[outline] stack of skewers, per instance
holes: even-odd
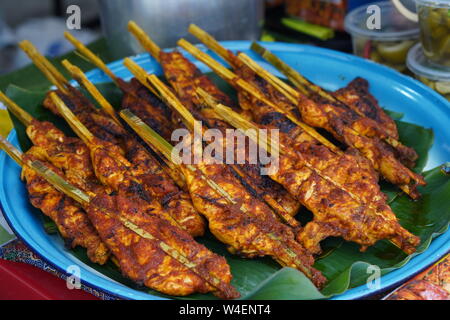
[[[315,257],[321,253],[320,242],[329,237],[338,237],[359,244],[363,251],[380,240],[387,240],[408,254],[414,253],[420,239],[401,226],[379,187],[379,180],[384,178],[414,199],[421,197],[416,187],[426,184],[423,177],[411,170],[417,159],[416,151],[400,143],[396,125],[369,92],[367,80],[357,78],[346,87],[334,92],[327,91],[309,81],[255,42],[252,48],[285,74],[293,86],[272,75],[243,53],[235,54],[224,48],[203,30],[191,24],[189,31],[226,61],[232,69],[228,69],[185,40],[180,40],[179,45],[209,67],[237,91],[238,102],[233,101],[179,51],[163,51],[133,22],[129,22],[129,30],[141,44],[161,65],[168,85],[126,57],[124,64],[135,77],[128,82],[117,77],[100,59],[69,34],[65,36],[82,55],[107,74],[123,93],[121,109],[118,113],[80,70],[68,61],[62,62],[70,74],[98,102],[99,109],[27,41],[21,42],[21,48],[56,87],[47,94],[42,106],[65,119],[78,137],[68,137],[49,122],[37,120],[0,92],[0,99],[25,126],[33,146],[24,155],[2,139],[0,144],[21,166],[31,203],[54,221],[62,237],[72,246],[85,247],[92,262],[103,264],[110,258],[129,279],[166,294],[178,296],[211,292],[220,298],[239,298],[239,292],[230,285],[232,276],[226,260],[193,239],[203,235],[206,228],[232,253],[247,259],[269,256],[282,266],[292,267],[303,273],[320,289],[328,280],[313,267]],[[224,134],[214,144],[226,148],[226,131],[235,128],[260,147],[278,156],[278,170],[260,174],[267,164],[251,162],[250,150],[244,150],[243,163],[227,164],[223,161],[209,162],[204,159],[191,163],[184,163],[171,144],[172,131],[184,128],[183,142],[195,152],[198,143],[208,146],[212,141],[196,141],[194,130],[215,129]],[[258,129],[279,130],[279,145],[260,138]],[[313,220],[303,225],[294,218],[302,206],[313,214]],[[236,159],[242,151],[236,148],[232,150]]]

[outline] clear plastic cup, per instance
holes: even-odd
[[[406,64],[406,59],[409,49],[418,41],[420,32],[418,24],[407,19],[401,14],[396,9],[390,1],[384,1],[364,5],[353,10],[346,16],[345,23],[345,28],[352,36],[353,50],[354,54],[394,68],[401,72],[407,71]],[[381,24],[379,29],[371,29],[373,25],[367,23],[368,20],[374,13],[367,10],[369,6],[377,6],[380,12]]]
[[[420,28],[420,35],[424,53],[428,60],[437,65],[450,67],[450,0],[416,0],[417,10]]]
[[[424,54],[421,44],[416,44],[409,52],[407,58],[407,65],[416,78],[428,86],[442,95],[448,100],[450,101],[450,68],[441,67],[437,67],[428,60]]]

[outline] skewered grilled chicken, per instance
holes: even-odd
[[[348,146],[356,149],[371,162],[374,168],[378,171],[390,182],[398,186],[415,200],[420,196],[417,187],[426,184],[422,176],[413,172],[400,161],[412,167],[417,157],[416,152],[411,148],[405,146],[388,134],[384,127],[370,117],[366,117],[360,108],[350,107],[343,103],[342,98],[338,100],[323,89],[311,83],[272,54],[255,43],[252,47],[259,52],[264,52],[265,57],[269,56],[271,61],[276,61],[276,65],[284,70],[299,88],[303,92],[295,91],[295,96],[299,101],[297,105],[303,121],[313,126],[325,129],[333,134],[335,138]]]
[[[355,199],[354,195],[347,191],[335,182],[327,178],[309,164],[302,152],[296,151],[302,149],[294,146],[299,142],[292,141],[289,135],[280,134],[281,153],[279,157],[279,170],[270,176],[281,184],[307,208],[315,214],[313,220],[302,229],[297,238],[307,249],[314,253],[320,253],[319,243],[324,239],[331,236],[339,236],[348,241],[352,241],[361,245],[361,249],[364,250],[379,240],[388,239],[407,253],[412,253],[420,242],[418,238],[400,226],[394,214],[386,203],[384,198],[368,203]],[[238,127],[245,120],[230,109],[219,105],[215,109],[221,111],[221,116],[230,120],[229,114],[239,121],[232,122]],[[249,128],[258,128],[257,125],[247,122]]]
[[[230,126],[220,119],[215,114],[214,110],[205,106],[199,101],[195,92],[195,88],[200,87],[209,93],[215,98],[224,103],[232,103],[230,99],[214,85],[208,77],[204,75],[189,61],[180,52],[172,52],[168,53],[160,51],[161,65],[162,65],[165,75],[180,98],[181,103],[192,112],[209,128],[220,129],[225,137],[226,131]],[[247,157],[245,165],[232,165],[232,169],[240,180],[254,190],[273,207],[273,209],[283,215],[288,214],[295,215],[299,208],[299,203],[292,198],[279,184],[273,182],[270,178],[260,175],[260,164],[250,164]],[[226,142],[223,140],[222,145],[225,149]],[[235,111],[240,109],[235,106]],[[235,150],[236,154],[240,150]],[[269,201],[265,196],[269,196]],[[248,158],[248,151],[246,155]]]
[[[301,97],[299,101],[299,107],[303,120],[311,125],[325,129],[334,135],[337,139],[350,146],[355,148],[363,155],[370,160],[374,168],[378,171],[390,182],[401,187],[404,191],[414,199],[421,197],[416,187],[426,184],[422,176],[413,172],[402,164],[395,156],[393,149],[388,145],[376,137],[370,137],[358,134],[352,124],[352,115],[341,109],[341,113],[336,106],[319,99],[314,101],[306,97]],[[364,129],[364,120],[358,123]]]
[[[201,225],[190,216],[183,215],[187,212],[179,203],[176,207],[171,207],[166,204],[164,209],[160,202],[153,195],[157,190],[158,187],[164,188],[164,185],[158,185],[152,188],[150,193],[146,187],[161,183],[160,180],[152,174],[145,172],[145,157],[142,161],[137,161],[134,167],[121,153],[121,149],[116,145],[106,141],[101,140],[93,136],[87,129],[75,116],[55,93],[51,93],[50,98],[59,114],[63,116],[69,123],[72,128],[84,141],[90,149],[91,159],[96,176],[104,185],[110,187],[121,195],[129,197],[135,196],[139,197],[153,207],[154,213],[176,226],[189,231],[192,234],[198,235],[203,233],[204,229],[204,223],[201,217],[196,214],[201,223]],[[133,156],[138,157],[143,156],[136,152]],[[171,195],[174,198],[178,195]]]
[[[213,253],[203,246],[195,242],[190,235],[178,228],[174,228],[166,221],[153,214],[152,208],[148,204],[137,197],[110,196],[103,194],[89,196],[64,180],[64,174],[56,168],[38,160],[40,151],[34,152],[32,147],[30,153],[24,156],[0,136],[0,144],[9,155],[20,164],[24,165],[23,174],[27,177],[35,204],[53,216],[58,222],[63,231],[66,226],[78,226],[79,233],[74,235],[79,238],[82,233],[86,231],[86,225],[80,217],[88,216],[104,241],[115,257],[124,275],[151,288],[170,295],[186,295],[197,292],[204,293],[211,292],[219,297],[229,299],[239,297],[239,293],[230,285],[231,276],[229,267],[224,258]],[[59,211],[63,206],[70,211]],[[83,241],[84,245],[94,245]],[[89,215],[84,214],[82,206]],[[78,201],[80,205],[74,202],[71,198]]]
[[[345,153],[327,147],[331,144],[313,130],[300,123],[291,121],[286,114],[273,106],[266,104],[264,100],[249,93],[237,86],[239,99],[242,108],[251,111],[254,119],[257,123],[279,129],[282,134],[289,135],[291,141],[296,141],[296,145],[289,148],[300,148],[296,151],[301,152],[307,162],[328,179],[336,183],[359,200],[368,203],[373,201],[377,202],[385,199],[385,195],[381,191],[377,183],[378,176],[369,162],[358,154],[355,149],[350,149]],[[207,35],[199,36],[199,31],[194,34],[200,37],[206,44],[221,55],[236,68],[239,75],[230,76],[232,85],[235,77],[244,80],[248,85],[253,87],[268,99],[267,101],[277,101],[277,105],[283,105],[281,109],[285,110],[290,107],[288,114],[298,115],[298,111],[295,105],[291,105],[288,99],[273,86],[257,75],[231,52],[212,39]],[[210,65],[215,71],[225,73],[216,67]],[[198,57],[200,55],[194,52]]]
[[[196,95],[195,90],[197,87],[201,87],[219,101],[232,107],[239,112],[243,112],[238,106],[234,104],[228,96],[217,88],[213,82],[205,75],[192,63],[179,52],[166,52],[159,50],[147,35],[141,36],[143,32],[135,23],[129,22],[129,28],[142,44],[147,48],[151,47],[155,48],[150,53],[160,62],[166,77],[178,96],[183,105],[199,119],[209,128],[215,128],[221,130],[225,136],[226,129],[230,128],[228,124],[217,118],[212,109],[201,104]],[[263,199],[282,217],[287,221],[291,221],[291,224],[297,225],[293,219],[289,219],[289,215],[293,216],[299,211],[299,203],[284,190],[281,186],[265,176],[260,175],[260,164],[250,164],[248,160],[248,152],[245,152],[247,158],[245,159],[246,163],[242,165],[232,165],[232,170],[236,173],[236,177],[244,184]],[[240,150],[235,150],[236,154]],[[146,123],[151,126],[152,123]]]
[[[195,207],[207,218],[210,231],[222,242],[228,245],[229,251],[249,258],[268,255],[284,266],[289,266],[297,269],[304,273],[317,286],[322,286],[326,280],[317,270],[312,267],[314,259],[295,239],[292,229],[280,222],[265,203],[252,196],[245,187],[238,183],[230,169],[226,164],[208,164],[202,162],[194,164],[186,165],[180,164]],[[130,126],[138,132],[144,140],[150,138],[146,135],[142,134],[142,130],[150,131],[154,137],[158,135],[126,109],[120,113]],[[183,141],[188,144],[193,142],[192,136],[186,136]],[[160,150],[170,158],[172,150]],[[154,141],[145,140],[150,143],[158,147]],[[162,137],[157,138],[161,141]]]
[[[391,147],[376,137],[367,137],[381,132],[377,127],[372,125],[375,121],[367,118],[363,118],[349,109],[343,110],[343,105],[338,102],[334,104],[340,108],[329,108],[330,113],[324,113],[317,103],[306,104],[301,102],[308,98],[301,93],[284,84],[282,90],[278,85],[277,90],[293,100],[290,107],[286,107],[286,103],[279,105],[280,101],[273,101],[268,99],[266,92],[259,90],[258,81],[252,85],[243,79],[224,68],[205,54],[182,39],[178,44],[207,64],[238,89],[263,101],[276,109],[282,109],[282,113],[286,114],[297,124],[302,124],[296,118],[297,114],[291,111],[298,106],[296,101],[300,100],[299,109],[303,121],[308,124],[330,130],[335,136],[370,160],[375,169],[381,172],[388,180],[397,185],[414,199],[419,196],[416,186],[425,184],[423,177],[411,171],[396,159]],[[191,31],[200,28],[191,26],[190,31],[211,47],[229,62],[235,68],[237,73],[242,72],[244,64],[228,50],[224,48],[203,31]],[[402,145],[397,141],[398,150],[403,149]],[[284,87],[289,87],[289,94],[285,93]],[[248,73],[254,78],[254,72]],[[314,88],[319,90],[317,86],[310,85]],[[336,112],[341,108],[342,113]],[[290,96],[293,91],[295,95]]]
[[[57,190],[43,178],[33,170],[24,165],[21,176],[25,179],[30,201],[33,206],[39,209],[53,221],[56,225],[67,246],[71,248],[78,246],[86,248],[89,259],[96,263],[103,264],[109,259],[109,250],[102,241],[82,208],[73,200]],[[39,147],[31,147],[24,156],[24,160],[37,160],[46,161],[46,156],[41,153],[45,150]],[[49,164],[46,164],[55,172],[62,174],[57,168]]]
[[[99,183],[95,175],[90,159],[89,148],[78,138],[68,137],[51,123],[46,121],[42,122],[33,119],[31,123],[26,130],[28,136],[34,145],[42,149],[41,154],[51,163],[59,169],[63,171],[65,176],[69,182],[84,191],[89,193],[98,194],[104,192],[104,186]]]
[[[119,262],[120,268],[125,275],[136,282],[166,294],[178,296],[185,296],[196,292],[203,293],[211,292],[221,298],[230,299],[239,297],[239,293],[230,285],[231,275],[229,267],[224,258],[213,253],[203,246],[194,241],[192,237],[182,230],[171,225],[153,214],[153,209],[148,207],[147,203],[138,197],[108,196],[96,196],[92,201],[87,211],[90,218],[93,222],[101,236]],[[124,219],[129,222],[124,225],[123,220]],[[134,225],[131,229],[130,222]]]
[[[166,217],[171,217],[177,221],[177,224],[195,236],[202,235],[204,231],[204,222],[200,215],[194,209],[187,193],[179,189],[166,173],[161,169],[160,165],[141,145],[110,117],[106,113],[101,110],[96,109],[93,105],[74,88],[67,86],[71,93],[70,97],[58,91],[58,93],[77,115],[79,115],[85,124],[92,129],[101,144],[103,140],[107,147],[117,154],[116,159],[121,159],[126,161],[126,170],[130,170],[130,174],[140,180],[139,186],[144,190],[135,190],[144,193],[151,199],[156,198],[161,206],[167,211]],[[58,115],[57,109],[50,99],[48,94],[43,104]],[[117,182],[109,180],[107,186],[117,188],[118,186]],[[124,158],[124,155],[128,156],[129,161]],[[102,180],[98,174],[96,175]],[[103,183],[107,183],[104,179]]]
[[[132,78],[129,83],[120,82],[125,83],[120,87],[125,87],[124,94],[122,101],[122,109],[128,109],[138,116],[150,126],[159,134],[167,140],[170,141],[173,130],[176,128],[175,123],[171,122],[172,117],[172,113],[170,109],[135,78]]]

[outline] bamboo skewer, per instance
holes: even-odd
[[[67,40],[72,43],[72,44],[82,55],[86,57],[86,59],[92,62],[110,77],[116,84],[118,83],[118,79],[114,74],[98,56],[84,46],[81,42],[68,32],[67,31],[63,33],[65,34],[64,35]]]
[[[159,97],[159,93],[148,83],[147,79],[148,73],[141,67],[131,59],[129,58],[125,58],[123,63],[130,71],[136,78],[139,82],[152,92],[155,96]]]
[[[269,82],[273,86],[281,93],[290,100],[290,102],[296,105],[298,102],[299,97],[300,99],[300,94],[295,89],[291,87],[283,81],[269,72],[263,68],[248,56],[244,53],[239,53],[237,57],[242,62],[247,66],[254,72],[259,76]]]
[[[153,42],[143,30],[133,21],[129,21],[128,25],[128,29],[131,34],[133,34],[143,47],[146,51],[148,51],[159,63],[160,61],[159,55],[161,50],[157,44]]]
[[[39,53],[29,40],[25,40],[19,43],[20,48],[24,51],[38,68],[39,68],[52,84],[56,86],[59,90],[65,94],[68,94],[67,85],[68,87],[68,82],[65,78],[45,57]]]
[[[95,138],[93,134],[80,122],[72,112],[65,104],[63,101],[55,92],[50,93],[50,97],[61,115],[66,121],[74,132],[78,135],[83,142],[89,146],[95,145]]]
[[[0,136],[0,148],[4,150],[17,164],[22,167],[24,164],[22,160],[22,152],[21,152],[2,136]]]
[[[219,116],[233,126],[238,129],[246,135],[256,143],[265,149],[266,146],[261,144],[261,142],[256,136],[247,134],[249,131],[249,129],[258,130],[259,128],[258,126],[243,118],[229,107],[225,106],[221,104],[215,104],[211,105],[216,111]],[[338,184],[328,177],[316,171],[316,169],[305,161],[306,166],[313,171],[319,174],[321,177],[345,191],[353,198],[359,202],[363,202],[359,198],[339,184]],[[401,249],[401,243],[395,240],[389,240],[392,244]],[[288,148],[281,143],[280,144],[280,149],[279,153],[282,154],[286,153],[282,150]],[[384,216],[375,210],[374,213],[384,218]],[[372,205],[374,204],[369,203],[369,207],[377,209]]]
[[[229,51],[219,43],[216,39],[196,25],[194,24],[190,24],[188,28],[188,31],[201,41],[209,48],[215,52],[227,62],[231,65],[233,65],[233,61],[231,60],[229,55]]]
[[[182,119],[184,123],[190,131],[194,130],[196,119],[192,115],[188,109],[184,107],[184,106],[178,99],[175,95],[159,78],[154,75],[149,75],[147,78],[150,83],[156,88],[160,96],[165,103],[173,109],[174,109],[178,112]]]
[[[157,89],[160,94],[161,99],[163,99],[166,103],[169,106],[180,115],[183,122],[190,131],[193,132],[195,127],[196,120],[191,113],[178,99],[166,85],[154,75],[147,76],[147,80]],[[268,203],[270,206],[274,206],[278,209],[276,212],[280,217],[280,218],[286,222],[290,225],[295,227],[299,226],[298,221],[278,207],[278,203],[272,197],[268,196],[264,200],[270,202]],[[241,170],[235,165],[231,165],[233,169],[242,174]]]
[[[0,147],[9,155],[21,166],[26,165],[43,177],[48,182],[59,191],[78,202],[85,208],[89,206],[92,198],[81,190],[69,183],[63,178],[54,172],[43,163],[38,160],[23,162],[23,154],[13,146],[4,138],[0,135]],[[219,291],[223,291],[223,288],[227,286],[223,281],[210,273],[205,274],[204,269],[193,262],[185,255],[154,235],[141,228],[132,222],[125,218],[117,215],[113,215],[103,208],[97,207],[103,213],[113,219],[119,219],[123,226],[129,229],[142,238],[158,242],[159,248],[166,254],[183,265],[183,266],[192,271],[208,283]]]
[[[104,111],[120,126],[122,126],[118,118],[117,118],[115,110],[112,106],[104,97],[98,90],[88,79],[84,73],[79,68],[72,64],[67,60],[62,61],[63,66],[67,69],[75,80],[88,91],[99,104]]]
[[[27,127],[31,124],[34,119],[33,118],[30,114],[21,108],[13,101],[9,98],[1,91],[0,92],[0,101],[2,101],[10,112],[16,116],[19,120],[22,123]]]
[[[233,86],[237,86],[257,99],[268,105],[278,112],[286,116],[291,121],[326,146],[336,153],[340,154],[342,151],[324,137],[322,136],[313,128],[300,121],[293,115],[284,111],[276,104],[264,97],[264,94],[257,88],[239,77],[234,73],[224,67],[208,55],[197,48],[185,40],[182,39],[178,41],[178,45],[179,45],[190,53],[196,58],[204,63],[226,81]]]

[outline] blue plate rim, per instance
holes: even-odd
[[[333,300],[339,300],[360,299],[388,289],[413,276],[445,255],[450,249],[450,231],[448,230],[439,236],[433,239],[427,250],[413,257],[403,266],[386,274],[381,277],[382,285],[377,290],[370,290],[364,285],[350,289],[343,293],[332,297]],[[422,93],[427,95],[440,102],[439,107],[443,106],[450,111],[450,104],[441,96],[420,82],[387,67],[356,56],[327,49],[298,44],[266,42],[259,42],[272,51],[296,52],[315,51],[319,54],[344,61],[367,65],[371,64],[385,74],[400,80],[409,87],[408,83],[421,89]],[[138,291],[120,284],[119,285],[126,288],[126,292],[121,293],[120,287],[116,290],[111,290],[85,279],[81,279],[82,283],[97,290],[105,292],[109,295],[125,299],[139,298],[161,300],[165,298]],[[65,269],[49,260],[45,255],[22,236],[9,216],[9,207],[6,211],[3,204],[5,200],[4,188],[0,187],[0,206],[8,223],[19,238],[36,254],[51,266],[67,275]],[[244,50],[249,48],[250,41],[224,41],[220,42],[231,50]],[[152,70],[158,72],[159,68],[155,60],[145,53],[131,57],[138,63],[151,62]],[[115,72],[124,68],[122,59],[107,64]],[[105,76],[99,69],[93,69],[85,74],[93,81],[100,75]],[[107,285],[117,286],[117,284],[92,273],[96,280],[107,281]],[[0,156],[0,167],[4,168],[6,154],[2,152]],[[8,137],[9,141],[16,139],[16,134],[14,129]],[[202,71],[210,70],[200,63],[196,62]],[[2,169],[0,175],[3,179],[4,172]],[[203,45],[198,46],[205,50]],[[130,289],[135,294],[130,294]],[[192,59],[191,55],[186,55]]]

